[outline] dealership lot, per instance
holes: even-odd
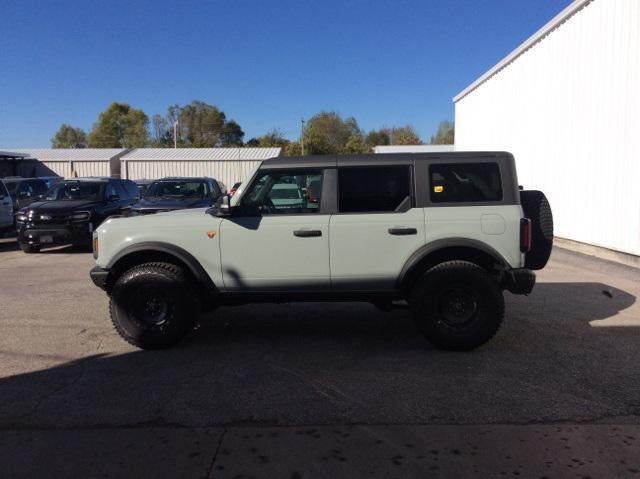
[[[322,477],[349,470],[357,478],[371,473],[388,477],[409,477],[421,473],[466,476],[519,472],[524,477],[589,475],[593,477],[627,476],[640,471],[640,304],[640,271],[556,249],[533,294],[527,298],[507,294],[507,320],[495,339],[476,352],[454,353],[435,350],[419,336],[407,311],[384,313],[367,304],[316,303],[225,307],[202,317],[200,328],[173,350],[144,352],[133,349],[115,334],[108,319],[106,295],[92,284],[87,274],[94,261],[88,252],[65,247],[30,256],[17,250],[13,239],[3,239],[0,248],[0,461],[13,476],[27,476],[52,470],[64,475],[69,463],[92,474],[124,475],[136,470],[146,474],[225,477]]]

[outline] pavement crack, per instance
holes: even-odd
[[[206,477],[208,479],[213,477],[212,475],[214,466],[216,461],[224,439],[228,430],[225,426],[221,434],[215,451],[211,462],[207,470]]]

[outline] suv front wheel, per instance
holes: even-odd
[[[169,263],[153,262],[135,266],[121,275],[115,283],[111,292],[110,305],[110,315],[115,328],[122,338],[134,346],[145,349],[160,349],[172,346],[181,340],[195,325],[199,310],[199,302],[182,268]]]
[[[477,265],[464,261],[448,261],[431,268],[418,280],[411,293],[409,302],[414,313],[416,325],[429,341],[444,349],[453,350],[470,350],[482,345],[494,336],[501,325],[504,313],[504,301],[501,289],[495,279]]]

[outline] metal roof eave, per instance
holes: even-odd
[[[452,102],[457,102],[476,89],[515,60],[530,48],[536,44],[576,13],[594,0],[576,0],[568,6],[541,28],[516,48],[498,63],[491,68],[454,97]]]

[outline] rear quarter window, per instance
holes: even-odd
[[[430,187],[430,198],[433,203],[462,203],[485,202],[497,202],[503,200],[503,191],[499,165],[495,163],[447,163],[445,164],[434,164],[429,167]]]

